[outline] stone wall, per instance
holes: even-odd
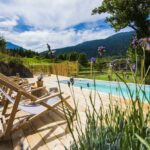
[[[25,78],[29,78],[33,77],[33,75],[31,71],[26,67],[22,64],[9,63],[1,62],[0,63],[0,73],[1,73],[7,76],[15,76],[17,72],[18,73],[21,75],[19,76]]]

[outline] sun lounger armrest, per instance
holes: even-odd
[[[59,96],[63,94],[63,92],[59,93],[61,92],[58,92],[53,94],[48,96],[47,96],[43,98],[41,98],[37,100],[32,102],[32,104],[38,104],[45,101],[55,97]]]
[[[32,92],[40,90],[45,89],[45,87],[38,87],[34,89],[32,89],[28,92]]]
[[[30,85],[34,85],[36,83],[33,82],[31,83],[28,84]]]

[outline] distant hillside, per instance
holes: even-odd
[[[22,47],[17,45],[16,45],[10,42],[7,42],[6,44],[6,48],[9,49],[17,49]]]
[[[84,42],[80,44],[73,46],[62,48],[56,49],[56,55],[60,55],[61,54],[70,52],[74,51],[79,52],[84,52],[89,56],[87,57],[97,56],[97,50],[99,46],[103,46],[106,48],[106,52],[105,55],[108,56],[116,56],[125,55],[127,50],[129,46],[130,41],[134,33],[135,32],[122,32],[124,33],[119,33],[109,37],[105,39],[95,40]],[[7,42],[6,47],[8,49],[16,49],[21,48],[23,47],[14,44],[10,42]],[[40,54],[43,55],[47,54],[47,51],[43,52]]]
[[[14,56],[18,55],[18,56],[31,58],[36,57],[40,57],[40,54],[37,52],[30,50],[25,49],[22,47],[14,44],[10,42],[6,42],[6,44],[7,54],[11,56]]]
[[[127,49],[128,49],[131,38],[132,37],[134,33],[132,32],[122,32],[124,33],[119,33],[109,37],[105,39],[95,40],[85,42],[74,46],[62,48],[56,49],[56,55],[59,55],[63,53],[67,53],[73,51],[81,52],[85,52],[88,56],[88,57],[97,56],[97,50],[99,46],[104,46],[106,49],[106,56],[118,55],[116,56],[118,56],[126,54]],[[46,53],[45,51],[43,54]]]

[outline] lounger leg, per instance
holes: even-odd
[[[64,96],[60,96],[60,98],[65,105],[73,112],[74,112],[74,109],[70,106],[72,105],[68,105],[70,104],[65,101],[71,97],[69,96],[65,98],[62,97]]]
[[[8,105],[9,103],[7,99],[4,104],[4,109],[3,107],[2,115],[5,115],[6,113],[7,107],[8,109]]]
[[[18,108],[18,106],[21,96],[20,92],[17,93],[19,94],[17,94],[15,102],[13,106],[12,111],[10,115],[10,117],[8,121],[8,125],[6,129],[5,135],[7,136],[11,130],[14,119]]]

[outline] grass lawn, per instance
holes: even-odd
[[[107,80],[116,81],[123,81],[119,78],[121,78],[126,82],[135,82],[131,72],[121,71],[116,71],[115,73],[111,71],[108,69],[102,70],[102,72],[98,71],[97,70],[93,71],[93,75],[92,77],[90,68],[85,68],[87,69],[83,68],[85,69],[80,70],[79,75],[76,77],[80,78],[84,78],[93,79],[94,76],[96,78],[94,79],[100,80],[104,80],[109,81]],[[140,76],[137,76],[137,81],[140,82]],[[150,77],[149,79],[146,79],[150,81]]]
[[[36,58],[21,58],[22,61],[27,65],[49,65],[54,63],[53,60],[49,59],[42,58],[38,58],[34,57]],[[56,60],[58,61],[55,61],[55,63],[61,63],[65,61]]]
[[[40,59],[34,58],[22,58],[23,62],[28,65],[42,64],[40,65],[45,64],[50,64],[51,63],[49,59],[42,59],[38,58]]]

